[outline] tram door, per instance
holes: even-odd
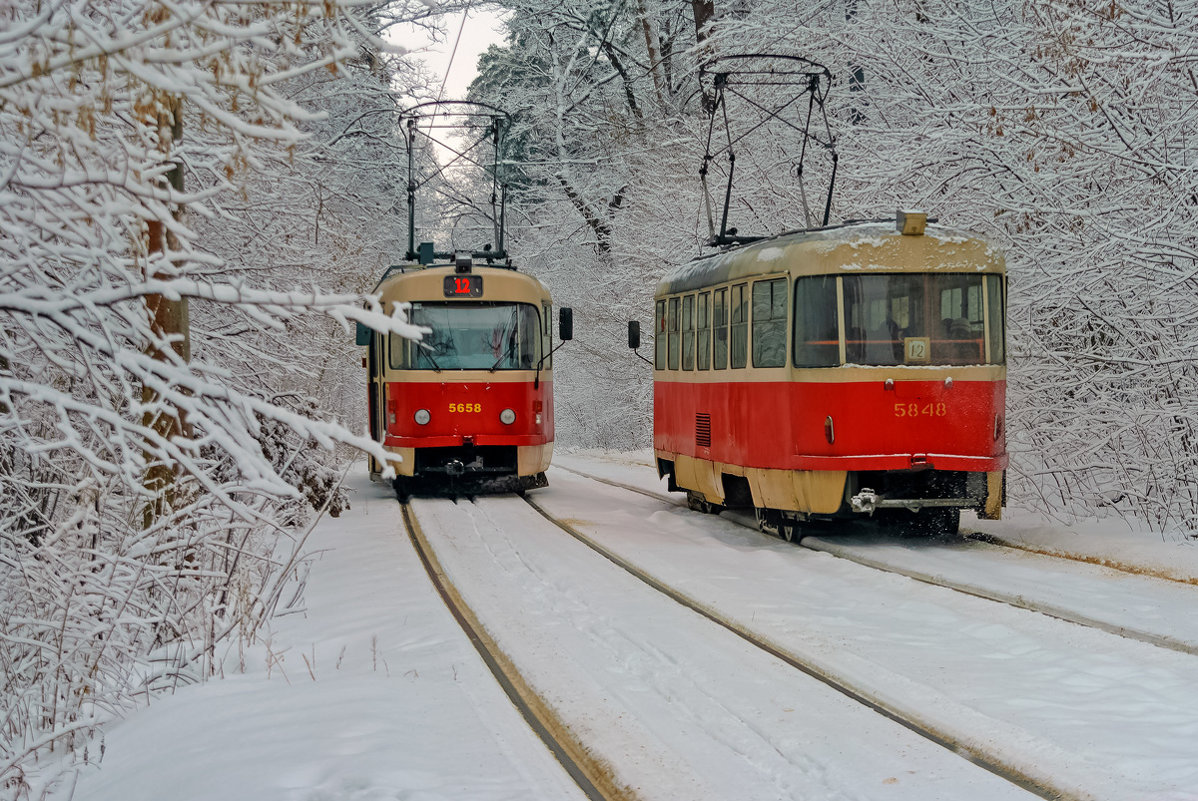
[[[371,338],[368,350],[368,405],[369,427],[371,438],[377,442],[383,442],[385,429],[383,422],[384,407],[381,364],[382,336],[376,333]],[[370,460],[370,473],[381,472],[383,466],[371,455]]]

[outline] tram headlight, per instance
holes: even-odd
[[[414,417],[415,422],[420,425],[424,425],[428,424],[431,418],[430,412],[426,409],[420,409],[415,412]]]
[[[500,413],[499,417],[502,423],[509,425],[515,422],[516,418],[515,412],[511,408],[506,408]]]

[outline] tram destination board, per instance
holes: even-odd
[[[480,297],[483,293],[483,276],[473,274],[445,276],[444,281],[444,297]]]

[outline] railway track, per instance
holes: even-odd
[[[942,571],[934,572],[912,563],[901,564],[884,556],[873,556],[872,552],[885,551],[884,542],[895,537],[877,537],[869,540],[869,547],[857,547],[835,538],[806,535],[797,544],[801,547],[822,552],[877,570],[904,576],[913,580],[1103,631],[1114,635],[1190,655],[1198,655],[1198,626],[1192,637],[1182,638],[1163,630],[1145,627],[1141,618],[1133,615],[1113,620],[1100,617],[1058,601],[1050,601],[1021,592],[1012,591],[996,584],[982,585],[974,581],[956,579]],[[1174,592],[1193,594],[1190,585],[1163,576],[1149,576],[1118,566],[1097,565],[1083,560],[1074,560],[1062,555],[1023,551],[985,537],[966,537],[977,551],[987,548],[1014,550],[1049,564],[1054,560],[1077,563],[1099,570],[1104,569],[1128,574],[1149,585],[1157,581],[1178,586]],[[555,466],[560,469],[578,476],[632,492],[677,507],[686,507],[686,503],[676,497],[566,467]],[[720,517],[749,529],[758,530],[756,521],[750,516],[726,512]],[[1149,598],[1135,604],[1140,608],[1149,608],[1155,605]]]
[[[756,650],[817,681],[863,707],[1032,795],[1048,799],[1082,798],[1056,782],[1053,776],[1013,765],[1000,754],[984,747],[984,740],[965,742],[900,704],[894,704],[866,683],[839,673],[742,625],[709,605],[657,579],[580,531],[577,527],[547,511],[530,496],[523,499],[543,519],[666,598],[731,633]],[[466,603],[443,567],[410,506],[405,504],[402,512],[409,536],[435,587],[508,696],[549,749],[556,756],[587,797],[596,801],[632,801],[641,797],[626,784],[615,780],[613,767],[534,688],[521,672],[518,657],[509,656],[487,632],[486,622]]]
[[[1035,775],[1008,764],[1000,755],[959,741],[927,719],[922,719],[887,702],[869,687],[842,675],[837,674],[778,643],[774,642],[681,591],[662,582],[630,561],[602,545],[567,522],[557,518],[536,503],[535,498],[525,497],[526,502],[557,527],[649,586],[691,611],[720,626],[766,654],[815,679],[852,700],[893,721],[921,737],[961,757],[1004,780],[1041,798],[1062,801],[1073,797],[1048,777]]]
[[[490,636],[477,615],[464,600],[442,567],[422,528],[412,512],[410,503],[401,504],[403,524],[410,540],[431,582],[444,603],[500,686],[532,730],[554,756],[586,797],[592,801],[638,801],[637,796],[625,788],[613,783],[611,770],[593,757],[585,743],[581,742],[553,710],[524,679],[517,667]],[[473,503],[474,497],[467,497],[468,502]]]
[[[901,591],[903,571],[884,570],[896,574],[894,580],[861,579],[861,569],[879,570],[862,560],[819,561],[832,557],[802,549],[793,549],[773,539],[733,534],[726,517],[707,518],[674,511],[680,504],[647,490],[596,477],[611,488],[601,492],[584,472],[571,470],[575,478],[555,483],[559,491],[502,500],[486,498],[443,507],[433,525],[445,527],[449,509],[458,514],[453,527],[477,527],[505,502],[505,514],[511,516],[512,503],[528,512],[518,526],[475,531],[488,576],[531,570],[528,581],[548,580],[558,588],[568,587],[577,597],[522,598],[514,604],[527,603],[530,608],[570,608],[577,603],[604,603],[590,597],[604,593],[606,584],[589,585],[579,577],[605,571],[571,563],[572,572],[559,569],[554,561],[532,568],[543,550],[562,548],[571,541],[604,562],[662,600],[638,607],[632,616],[666,615],[665,608],[685,607],[685,614],[716,627],[759,654],[758,658],[771,660],[808,681],[814,680],[866,714],[888,721],[943,752],[950,752],[1005,783],[1013,790],[1045,798],[1093,798],[1124,799],[1144,797],[1144,793],[1122,789],[1123,774],[1117,770],[1107,773],[1104,761],[1093,761],[1078,774],[1078,741],[1088,742],[1088,726],[1038,729],[1045,719],[1020,715],[992,717],[981,696],[961,687],[984,686],[994,666],[984,661],[970,668],[970,655],[960,665],[955,654],[937,669],[938,656],[922,671],[912,659],[922,648],[913,641],[892,652],[893,645],[871,645],[892,623],[882,622],[882,628],[836,625],[839,613],[835,606],[813,610],[817,616],[808,620],[805,602],[800,601],[792,623],[779,627],[776,621],[759,621],[734,601],[730,606],[725,588],[740,584],[764,564],[786,564],[800,572],[781,574],[786,582],[806,582],[818,576],[824,598],[847,599],[851,597],[835,587],[849,575],[856,586],[884,585],[879,598]],[[624,756],[596,744],[586,726],[578,726],[578,710],[569,711],[570,698],[543,698],[537,681],[524,677],[523,644],[509,633],[497,639],[487,633],[495,615],[506,603],[478,599],[456,614],[478,649],[495,654],[484,658],[523,713],[590,798],[619,799],[683,796],[677,793],[639,795],[639,784],[621,779]],[[1106,621],[1075,631],[1061,628],[1060,618],[1086,625],[1085,615],[1061,615],[1045,609],[1032,609],[1037,615],[1028,615],[1029,605],[953,587],[931,575],[912,586],[932,585],[926,593],[951,592],[970,596],[970,601],[936,601],[947,609],[968,608],[974,622],[951,625],[941,634],[932,633],[928,642],[954,642],[955,632],[979,625],[985,628],[1015,627],[1001,637],[1018,651],[1026,650],[1031,631],[1050,658],[1069,651],[1090,660],[1078,665],[1077,675],[1102,675],[1113,667],[1103,662],[1108,645],[1100,638],[1128,634]],[[1133,636],[1134,643],[1120,649],[1113,672],[1130,676],[1166,665],[1171,677],[1192,672],[1190,663],[1191,642],[1161,643],[1158,637]],[[439,565],[434,549],[455,553],[462,548],[452,536],[440,544],[432,544],[419,531],[419,522],[408,507],[404,510],[414,532],[409,535],[422,553],[430,574],[448,600],[462,606],[462,594],[455,590],[449,572]],[[736,559],[702,575],[670,568],[671,554],[684,540],[703,550],[709,540],[718,542],[725,559]],[[950,682],[941,698],[939,680],[923,672],[945,670],[950,663],[964,681]],[[1069,685],[1064,683],[1060,700],[1050,693],[1041,700],[1019,703],[1068,705]],[[753,594],[769,599],[779,576],[765,576]],[[1171,657],[1128,656],[1147,644]],[[618,500],[626,490],[653,499],[653,503]],[[1112,714],[1140,703],[1121,698],[1111,701]],[[723,707],[736,691],[720,689],[712,697]],[[707,657],[686,655],[673,660],[706,666]],[[996,600],[1009,611],[988,613],[981,606]],[[619,533],[629,519],[651,520],[623,534]],[[523,541],[523,534],[500,533],[536,529],[535,544]],[[1112,683],[1095,697],[1103,698],[1118,691]],[[507,554],[508,564],[500,565],[498,559],[510,545],[514,555]],[[542,650],[569,647],[555,642],[538,646]],[[1140,701],[1154,702],[1151,690],[1146,687]],[[1105,721],[1096,727],[1107,726],[1113,732],[1124,725]],[[1056,681],[1071,682],[1067,673],[1056,671]],[[658,552],[646,560],[643,552],[656,548]],[[523,631],[536,631],[535,623],[528,622]],[[844,651],[838,643],[842,636],[850,647]],[[708,534],[703,525],[709,519],[714,526]],[[657,754],[657,761],[668,761],[672,756]],[[895,601],[880,600],[882,610]],[[823,574],[830,569],[834,576],[826,581]],[[665,525],[659,538],[652,532]],[[912,612],[922,621],[926,612]],[[495,555],[496,564],[484,561]],[[901,630],[902,640],[911,637]],[[853,567],[835,567],[840,562]],[[1121,731],[1119,737],[1134,736]]]

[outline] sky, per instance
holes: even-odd
[[[1198,699],[1192,691],[1192,655],[953,592],[763,536],[727,518],[693,513],[655,477],[651,454],[558,453],[548,489],[528,493],[539,505],[683,592],[706,599],[723,615],[805,653],[817,667],[854,678],[884,707],[917,709],[964,746],[990,752],[1074,798],[1198,800]],[[223,677],[154,700],[107,728],[84,766],[48,791],[46,801],[160,801],[163,797],[228,801],[571,801],[583,797],[505,697],[426,579],[388,487],[368,481],[363,467],[348,475],[351,509],[316,523],[310,569],[297,575],[304,597],[276,617],[266,642],[224,645]],[[418,498],[412,505],[445,571],[528,682],[639,798],[702,801],[844,798],[896,801],[1001,801],[1034,797],[746,644],[730,632],[679,606],[552,526],[522,501],[510,495],[475,504]],[[838,544],[864,550],[879,560],[906,559],[980,588],[991,585],[1173,638],[1198,650],[1197,587],[989,546],[967,549],[902,539],[866,540]],[[1066,527],[1020,513],[1009,520],[965,523],[1033,550],[1073,554],[1191,580],[1198,574],[1195,543],[1103,526]],[[578,473],[642,486],[652,498],[597,482]]]
[[[462,14],[453,15],[445,18],[446,40],[436,44],[427,39],[417,58],[422,59],[444,82],[444,94],[442,99],[464,99],[467,89],[477,72],[478,58],[490,44],[502,43],[501,23],[498,12],[488,9],[471,8]],[[413,47],[418,35],[413,30],[403,35],[413,37],[402,42],[406,47]]]

